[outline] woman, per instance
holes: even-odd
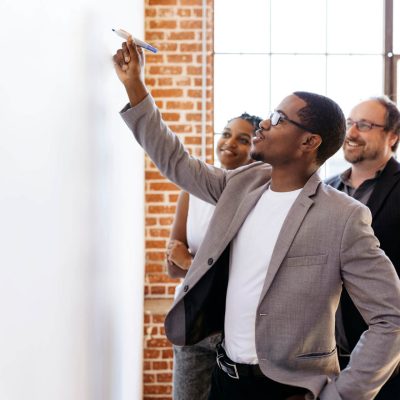
[[[167,264],[168,274],[172,277],[184,277],[191,265],[193,259],[202,241],[213,213],[215,206],[205,202],[185,192],[181,192],[178,200],[176,213],[167,250]],[[209,337],[192,346],[174,346],[173,400],[202,400],[208,398],[212,372],[216,362],[215,346],[221,339],[221,335],[217,334]],[[261,118],[244,113],[240,116],[230,120],[224,129],[217,144],[217,155],[223,169],[234,169],[252,162],[250,157],[251,139],[260,122]],[[176,289],[176,294],[181,289],[179,284]]]

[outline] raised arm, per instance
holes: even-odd
[[[189,204],[189,195],[187,192],[181,191],[178,199],[176,212],[171,232],[170,240],[168,244],[166,264],[169,276],[176,278],[184,278],[191,265],[193,258],[188,248],[186,228]]]
[[[126,89],[130,102],[120,114],[134,135],[136,139],[159,169],[162,174],[182,188],[209,203],[216,204],[225,186],[227,173],[222,169],[207,164],[189,155],[177,136],[170,130],[163,120],[160,112],[145,86],[143,76],[143,52],[130,40],[124,43],[114,56],[114,62],[116,73]]]

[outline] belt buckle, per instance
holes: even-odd
[[[226,371],[226,372],[228,376],[234,379],[239,379],[239,375],[237,369],[236,364],[232,364],[225,361],[225,364],[228,365],[233,368],[234,374],[235,375],[231,375],[228,369],[228,371]]]
[[[238,379],[240,378],[235,364],[232,364],[223,359],[224,355],[222,354],[218,354],[216,358],[216,360],[218,367],[230,377],[234,379]],[[233,370],[234,374],[232,374],[230,368]]]

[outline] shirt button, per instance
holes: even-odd
[[[183,289],[184,292],[187,292],[189,288],[188,284],[187,286],[186,284]]]
[[[213,263],[213,258],[209,258],[208,261],[208,265],[210,265],[210,267]]]

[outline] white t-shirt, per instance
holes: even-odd
[[[203,240],[211,218],[215,209],[215,206],[189,194],[189,203],[186,227],[187,242],[191,253],[194,257]],[[174,298],[176,298],[182,286],[182,282],[176,286]]]
[[[203,240],[209,224],[211,218],[215,209],[215,206],[200,199],[194,196],[189,195],[189,204],[186,228],[186,232],[188,245],[191,252],[193,256],[196,254]]]
[[[226,302],[224,347],[230,359],[238,363],[258,364],[255,345],[255,329],[256,311],[273,251],[280,231],[284,221],[290,209],[301,190],[286,192],[275,192],[268,188],[262,196],[249,214],[232,242],[230,255],[229,278]]]

